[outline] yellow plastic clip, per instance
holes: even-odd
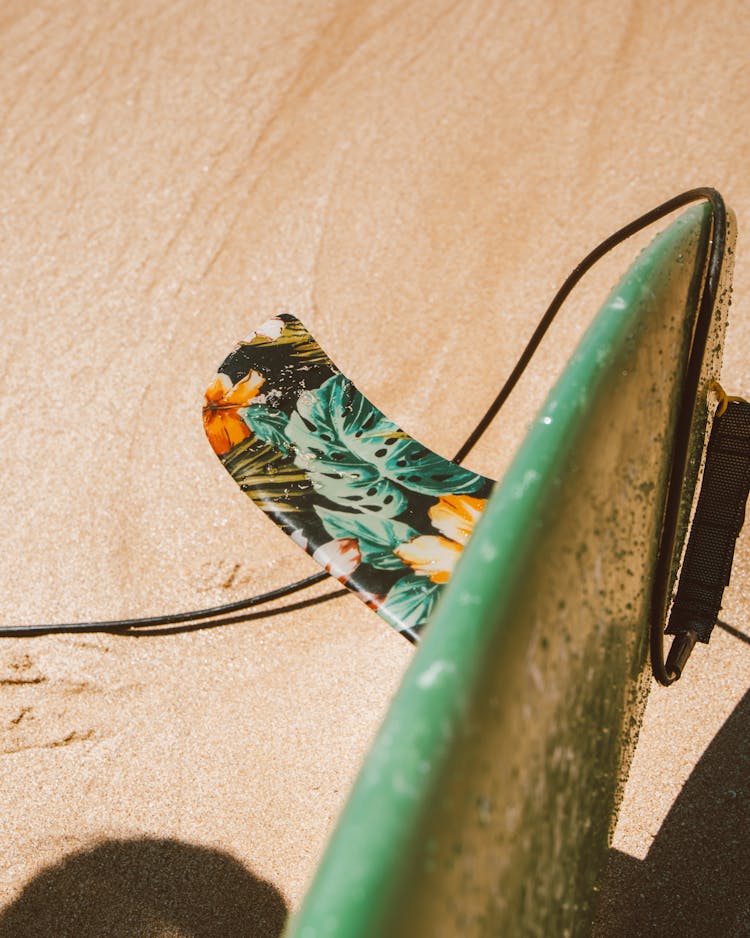
[[[718,381],[712,379],[709,385],[709,390],[715,393],[718,398],[718,404],[714,416],[716,418],[720,418],[725,412],[730,402],[735,402],[746,403],[745,399],[737,396],[729,396],[725,391]]]

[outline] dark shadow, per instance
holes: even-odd
[[[703,755],[662,825],[645,860],[641,861],[613,849],[603,881],[600,904],[594,934],[598,938],[693,938],[739,938],[750,935],[750,695],[748,691]]]
[[[5,938],[53,938],[229,938],[274,938],[282,933],[288,909],[278,889],[249,872],[240,862],[223,852],[164,839],[141,839],[118,841],[106,841],[90,849],[71,855],[34,877],[15,901],[0,912],[0,937]]]
[[[747,644],[750,644],[750,636],[749,636],[740,630],[721,620],[717,620],[716,626],[734,637]]]

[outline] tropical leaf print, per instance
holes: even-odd
[[[252,346],[260,351],[271,348],[275,351],[283,351],[292,359],[298,363],[310,365],[322,364],[332,366],[331,360],[300,321],[290,316],[281,316],[268,322],[239,346]]]
[[[404,563],[394,551],[404,542],[410,541],[418,536],[418,532],[410,526],[402,522],[385,517],[333,511],[318,506],[317,512],[327,532],[334,538],[352,538],[357,541],[361,560],[379,569],[404,569]]]
[[[379,610],[380,614],[401,629],[420,629],[429,617],[440,593],[440,586],[423,577],[407,573],[392,586]]]
[[[426,495],[436,495],[442,492],[473,492],[485,482],[482,477],[447,461],[415,441],[389,420],[340,373],[325,381],[317,390],[302,395],[286,429],[286,435],[297,450],[296,461],[305,467],[317,492],[331,500],[360,511],[377,511],[394,518],[407,506],[406,490]]]
[[[208,437],[229,472],[251,499],[326,569],[395,627],[413,638],[426,622],[484,508],[493,483],[435,454],[410,437],[371,403],[339,371],[299,321],[284,314],[268,321],[229,354],[206,394],[203,419]]]
[[[229,454],[223,457],[223,463],[235,480],[262,510],[275,515],[310,509],[309,500],[313,492],[311,484],[306,475],[289,457],[273,446],[257,439],[251,438],[232,449]]]
[[[289,419],[286,413],[280,410],[269,408],[261,404],[257,404],[242,411],[242,416],[247,426],[256,438],[279,449],[283,452],[289,452],[290,444],[285,434],[286,427]]]
[[[238,345],[222,363],[221,370],[233,383],[251,370],[256,372],[267,381],[263,389],[263,401],[268,407],[290,413],[295,408],[300,393],[306,389],[318,388],[325,380],[338,372],[328,356],[299,321],[291,316],[284,314],[265,322],[258,330]]]

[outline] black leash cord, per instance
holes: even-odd
[[[714,231],[724,230],[725,209],[719,193],[710,188],[695,188],[669,200],[623,227],[600,243],[572,271],[557,292],[499,393],[453,458],[455,463],[462,463],[481,438],[519,381],[541,341],[566,299],[588,270],[608,252],[631,236],[682,207],[696,201],[710,201],[714,212]],[[204,609],[157,616],[114,620],[21,626],[0,626],[0,637],[28,637],[48,634],[101,632],[133,634],[140,629],[149,629],[149,634],[163,634],[158,628],[203,622],[204,628],[227,623],[212,621],[227,615],[278,600],[321,582],[329,577],[328,572],[322,571],[306,578],[244,600]],[[718,267],[715,249],[710,260],[704,299],[712,285],[711,306],[715,297],[722,255],[718,254]],[[664,670],[662,624],[658,628],[659,651],[654,669],[658,680],[662,674],[670,682]],[[347,595],[343,591],[338,590],[314,599],[321,602]],[[227,621],[235,622],[258,617],[257,612],[244,616],[236,616]],[[654,659],[654,631],[652,627],[652,663]],[[169,628],[169,632],[186,630]],[[714,249],[719,239],[714,237]],[[660,654],[661,667],[657,675]],[[669,505],[666,516],[669,521]]]
[[[306,578],[243,600],[204,609],[180,613],[128,619],[52,624],[38,624],[26,626],[0,626],[0,637],[24,637],[64,633],[127,632],[138,629],[154,629],[161,626],[175,626],[185,623],[198,623],[202,620],[210,620],[219,618],[231,613],[248,609],[283,598],[327,579],[329,575],[325,570]],[[320,601],[344,595],[341,591],[316,598]],[[255,615],[233,617],[232,622],[237,622]],[[203,621],[202,628],[217,623]]]

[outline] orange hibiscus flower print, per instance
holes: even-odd
[[[433,583],[445,584],[450,578],[460,555],[486,505],[487,500],[466,495],[439,496],[438,502],[429,509],[428,513],[432,523],[443,535],[421,535],[395,548],[394,552],[403,561],[410,566],[416,575],[428,577]]]
[[[232,447],[251,436],[250,430],[240,415],[239,410],[249,405],[251,400],[257,395],[266,378],[252,370],[233,386],[225,374],[219,373],[206,391],[203,409],[203,420],[205,432],[216,455],[223,455],[229,452]]]

